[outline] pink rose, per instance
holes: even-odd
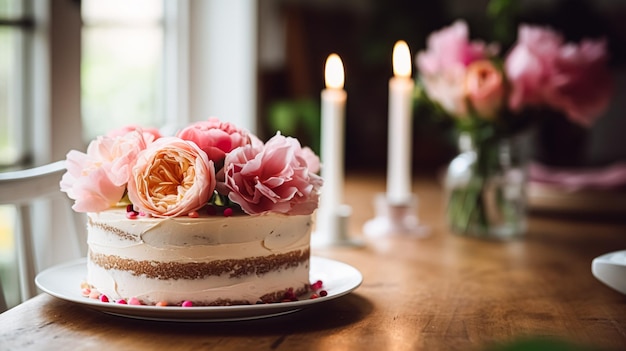
[[[136,209],[150,214],[155,217],[170,217],[184,215],[201,208],[207,203],[215,188],[216,183],[214,166],[205,153],[195,143],[175,137],[162,137],[150,145],[138,155],[137,161],[131,171],[131,175],[128,185],[128,196]]]
[[[227,153],[238,147],[250,144],[252,139],[247,131],[237,128],[233,124],[226,122],[222,122],[218,119],[213,117],[206,121],[197,122],[185,128],[176,134],[181,139],[192,141],[198,145],[201,149],[207,153],[209,159],[219,164],[223,161]]]
[[[318,206],[319,190],[322,185],[322,178],[310,171],[319,167],[319,161],[307,148],[303,149],[296,139],[277,134],[264,145],[249,145],[236,149],[227,155],[225,161],[225,185],[230,191],[228,196],[230,200],[240,205],[247,214],[257,214],[270,211],[292,215],[300,215],[311,214]]]
[[[116,185],[111,181],[107,175],[107,168],[109,165],[84,153],[72,149],[67,155],[65,164],[67,169],[61,180],[60,185],[61,191],[67,193],[68,197],[74,200],[73,210],[80,212],[97,212],[105,210],[120,201],[124,193],[125,186]]]
[[[154,134],[142,132],[141,128],[115,137],[105,136],[98,137],[90,143],[87,150],[87,154],[94,158],[99,160],[104,163],[110,164],[106,169],[108,176],[115,185],[126,185],[130,176],[130,170],[134,163],[138,154],[154,141]]]
[[[467,66],[477,60],[484,59],[497,54],[498,49],[494,46],[487,46],[483,41],[469,41],[469,32],[467,24],[460,20],[450,26],[432,33],[427,39],[427,50],[419,52],[416,59],[418,68],[427,94],[430,99],[438,103],[447,112],[455,116],[460,117],[467,114],[467,108],[463,89]]]
[[[503,102],[505,90],[503,77],[501,72],[495,67],[492,61],[486,60],[479,60],[469,64],[465,80],[465,92],[468,100],[476,113],[481,117],[487,119],[495,119],[499,112]]]

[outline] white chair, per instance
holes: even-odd
[[[24,170],[0,173],[0,205],[7,204],[15,204],[18,221],[15,235],[19,273],[20,291],[21,302],[36,295],[37,291],[34,280],[37,273],[36,256],[33,244],[31,209],[33,202],[41,199],[61,197],[67,200],[67,217],[66,221],[70,227],[68,231],[74,235],[70,240],[75,242],[82,255],[87,253],[86,240],[84,240],[85,222],[83,217],[71,210],[71,200],[60,189],[59,183],[62,176],[65,172],[65,161],[59,161],[42,166]],[[5,311],[7,306],[0,281],[0,312]]]

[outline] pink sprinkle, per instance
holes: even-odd
[[[188,217],[193,218],[198,218],[199,216],[198,212],[194,211],[188,213]]]
[[[91,292],[91,289],[87,288],[83,288],[81,291],[81,294],[84,296],[89,296]]]
[[[89,294],[89,298],[94,299],[99,299],[100,295],[100,293],[96,290],[91,290],[91,292]]]
[[[144,213],[146,212],[140,211],[139,214],[139,216],[144,217],[148,216],[148,214]]]
[[[233,215],[233,211],[232,208],[226,208],[225,210],[224,208],[223,214],[225,217],[229,217]]]
[[[119,299],[121,300],[117,300],[118,305],[119,304],[123,304],[124,305],[128,303],[123,299]]]
[[[311,284],[311,289],[314,290],[320,290],[318,289],[322,288],[323,284],[321,280],[317,280],[315,283]]]
[[[191,301],[187,300],[186,300],[182,302],[182,307],[192,307],[193,305],[193,303]]]
[[[128,300],[128,304],[131,305],[142,305],[141,301],[137,298],[136,297],[132,297]]]
[[[133,211],[134,212],[126,212],[126,217],[129,219],[136,219],[138,215],[138,213]]]
[[[108,297],[106,295],[102,294],[101,296],[100,294],[100,301],[104,303],[108,303],[109,301]]]

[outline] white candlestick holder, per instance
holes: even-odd
[[[335,247],[339,246],[360,247],[365,244],[360,240],[349,236],[349,220],[352,214],[352,208],[348,205],[340,205],[335,208],[318,208],[316,216],[316,227],[311,238],[311,246],[314,248]]]
[[[380,193],[375,196],[374,202],[376,214],[374,218],[366,222],[363,229],[364,234],[368,237],[373,238],[391,236],[402,236],[422,238],[427,237],[430,233],[430,227],[420,223],[417,215],[418,201],[416,194],[412,194],[408,200],[401,202],[390,202],[385,193]]]

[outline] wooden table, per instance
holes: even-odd
[[[364,276],[363,284],[353,293],[289,315],[252,321],[219,323],[180,323],[137,320],[109,315],[42,294],[0,315],[0,349],[21,350],[33,349],[112,350],[200,349],[221,350],[290,350],[303,349],[328,350],[483,350],[495,344],[516,342],[521,339],[536,338],[609,349],[626,349],[626,296],[606,287],[592,276],[590,267],[593,257],[626,247],[626,224],[531,216],[528,235],[522,239],[508,242],[490,242],[456,236],[448,233],[443,221],[441,188],[433,176],[415,180],[414,189],[420,197],[419,217],[433,232],[427,239],[395,238],[361,248],[314,249],[313,254],[342,261],[356,267]],[[374,216],[372,201],[375,193],[384,191],[384,177],[349,175],[346,187],[346,202],[354,208],[350,221],[351,235],[360,237],[363,224]]]

